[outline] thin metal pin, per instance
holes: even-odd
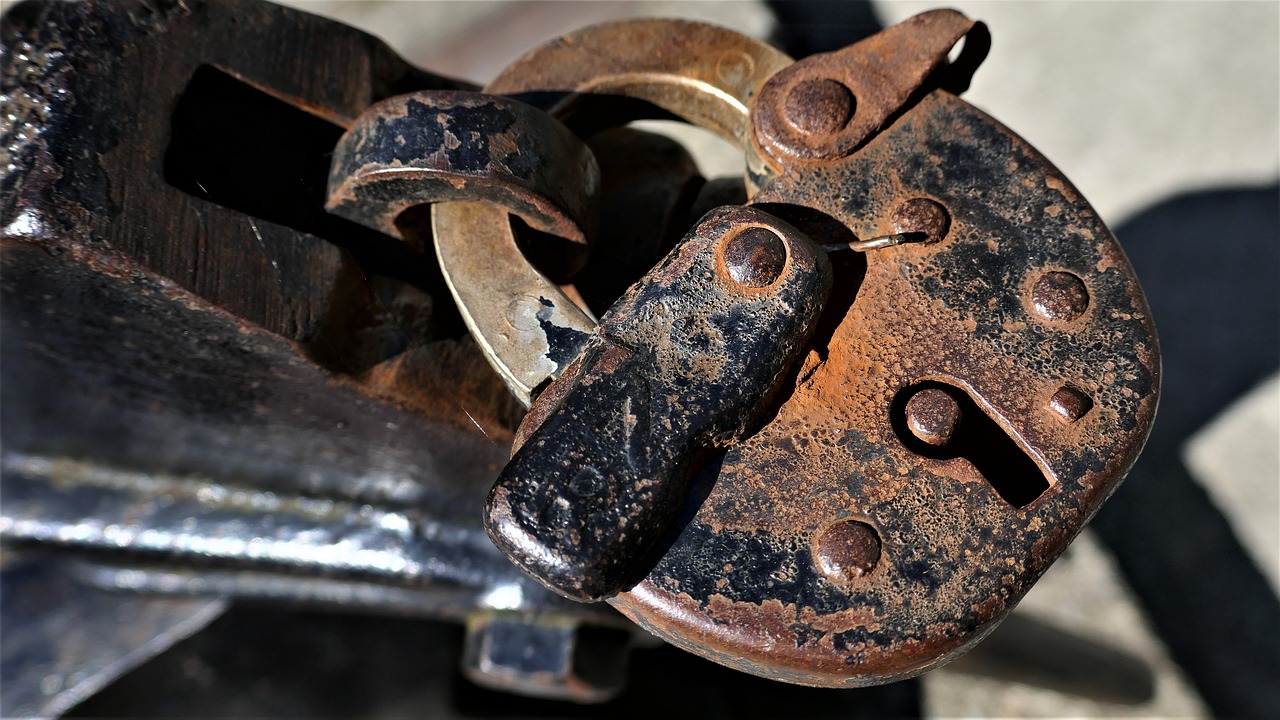
[[[918,241],[921,233],[907,232],[880,236],[868,239],[846,243],[823,245],[822,249],[827,252],[832,252],[848,250],[863,252],[890,247],[905,243]]]

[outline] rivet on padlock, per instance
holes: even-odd
[[[492,93],[570,92],[550,113],[566,111],[593,92],[644,100],[735,140],[746,152],[750,201],[829,249],[877,250],[863,262],[834,264],[833,288],[795,385],[754,432],[726,431],[701,415],[760,406],[721,402],[722,370],[654,392],[649,377],[686,378],[694,371],[743,359],[673,352],[660,359],[654,338],[690,335],[674,319],[698,317],[678,292],[706,292],[698,276],[656,285],[653,273],[631,290],[526,418],[512,461],[490,497],[488,521],[496,541],[516,562],[550,586],[577,599],[605,598],[624,614],[671,643],[741,670],[791,682],[830,686],[869,685],[908,677],[948,661],[986,635],[1012,608],[1123,478],[1149,432],[1158,390],[1158,346],[1141,291],[1118,245],[1089,205],[1045,158],[1003,126],[955,97],[988,47],[985,28],[951,10],[926,13],[844,50],[794,63],[738,35],[689,23],[650,21],[592,27],[528,53],[485,89]],[[507,320],[484,309],[528,290],[517,284],[475,293],[477,260],[493,245],[515,248],[504,208],[450,202],[432,209],[437,252],[460,306],[481,343],[497,349]],[[789,289],[797,245],[789,237],[782,281],[769,237],[752,233],[702,278],[747,299]],[[550,342],[490,352],[495,366],[528,369],[527,397],[565,365],[538,365]],[[800,326],[765,339],[763,355],[783,364],[803,349],[784,344]],[[703,227],[655,273],[704,257]],[[723,457],[698,466],[695,451],[723,445]],[[669,324],[635,312],[640,307],[671,309]],[[679,487],[696,482],[701,493],[681,508]],[[953,62],[947,54],[963,37],[964,49]]]
[[[576,361],[545,391],[519,432],[516,450],[488,498],[485,518],[491,537],[518,565],[552,589],[578,600],[604,600],[643,576],[652,546],[670,529],[684,502],[683,487],[695,464],[715,448],[742,438],[755,424],[806,342],[829,289],[830,269],[824,252],[792,227],[754,208],[719,208],[708,215],[667,258],[627,291],[603,318]]]

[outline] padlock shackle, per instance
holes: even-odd
[[[521,95],[547,92],[561,95],[549,112],[563,112],[587,93],[623,96],[651,103],[692,123],[714,131],[745,150],[750,148],[750,101],[769,78],[793,60],[769,44],[720,27],[688,21],[654,19],[609,23],[589,27],[541,46],[510,65],[483,92],[496,95]],[[596,321],[523,257],[505,207],[481,203],[441,203],[432,207],[433,236],[441,269],[467,326],[511,391],[527,406],[541,387],[556,378],[578,351]]]

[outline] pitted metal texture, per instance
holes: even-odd
[[[655,543],[670,531],[684,504],[684,486],[689,472],[712,452],[744,437],[753,428],[809,336],[829,288],[829,265],[824,253],[792,227],[754,208],[722,208],[712,211],[667,258],[627,291],[605,316],[573,364],[541,396],[519,430],[514,453],[485,504],[487,526],[493,540],[517,564],[552,589],[577,600],[596,600],[611,596],[640,577]],[[754,261],[771,277],[766,284],[738,282],[734,268]],[[745,245],[773,250],[776,243],[783,263],[771,252],[757,253],[740,262],[733,250]]]

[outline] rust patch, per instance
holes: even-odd
[[[711,492],[649,577],[611,603],[674,643],[750,672],[807,684],[838,686],[880,683],[916,674],[951,658],[984,636],[1029,588],[1127,472],[1149,431],[1158,385],[1158,347],[1141,292],[1115,241],[1088,206],[1038,153],[994,121],[944,91],[934,91],[848,158],[822,164],[794,162],[752,202],[805,205],[835,219],[860,238],[895,232],[894,210],[916,197],[940,204],[951,218],[944,243],[908,243],[867,253],[867,269],[851,305],[829,305],[831,336],[815,338],[806,376],[765,428],[729,452],[707,480]],[[1051,481],[1040,497],[1022,507],[1011,505],[973,461],[924,456],[906,446],[890,419],[900,391],[930,378],[951,382],[974,398],[976,408]],[[876,569],[852,582],[832,582],[813,556],[814,539],[829,525],[848,519],[865,521],[879,532],[882,548]],[[1030,287],[1047,271],[1071,272],[1088,286],[1090,309],[1070,323],[1044,323],[1035,314]],[[1064,386],[1087,390],[1095,405],[1076,423],[1064,423],[1049,401]],[[857,281],[837,273],[835,285]]]

